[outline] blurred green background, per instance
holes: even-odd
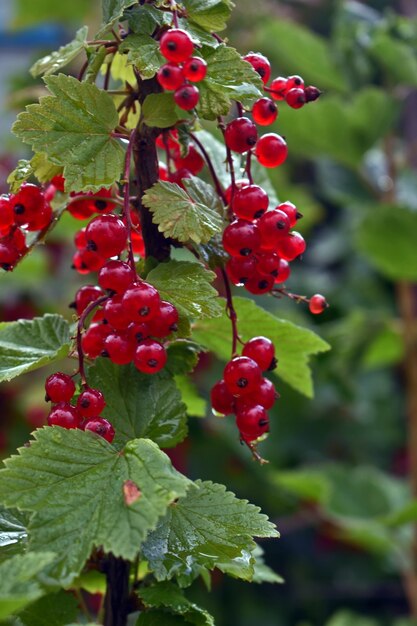
[[[223,482],[240,496],[259,504],[277,523],[283,538],[263,544],[266,562],[284,577],[285,585],[250,585],[215,575],[210,597],[198,583],[191,591],[215,616],[217,626],[409,626],[417,623],[417,617],[410,618],[410,600],[414,599],[411,548],[417,505],[411,498],[407,481],[417,450],[409,450],[409,424],[417,407],[416,352],[417,210],[417,9],[416,1],[276,0],[238,0],[227,35],[240,52],[259,51],[271,58],[274,76],[299,74],[325,92],[318,103],[295,111],[282,104],[274,130],[285,136],[291,153],[287,163],[271,174],[278,199],[293,201],[304,215],[299,227],[309,245],[302,261],[296,262],[288,287],[296,293],[324,293],[332,307],[317,319],[292,302],[261,298],[259,302],[277,315],[313,329],[331,344],[332,351],[312,361],[316,397],[306,399],[281,383],[281,397],[271,417],[273,431],[261,451],[271,461],[267,467],[256,467],[237,441],[233,424],[210,416],[199,402],[194,413],[207,414],[207,419],[191,419],[190,438],[173,453],[178,464],[193,476]],[[0,192],[7,192],[5,179],[18,158],[26,154],[8,130],[17,112],[44,92],[41,81],[32,79],[27,70],[35,59],[69,41],[80,24],[98,25],[100,18],[99,0],[2,0],[0,7],[0,106]],[[67,215],[45,246],[39,248],[11,275],[0,276],[0,317],[3,322],[54,310],[70,317],[68,305],[81,280],[70,268],[71,234],[80,227]],[[0,456],[5,456],[27,440],[29,432],[46,420],[42,369],[0,389]],[[203,357],[193,379],[205,399],[222,366],[214,358]]]

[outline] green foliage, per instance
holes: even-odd
[[[20,320],[16,322],[6,322],[0,323],[0,381],[7,381],[26,372],[39,368],[62,358],[68,354],[70,345],[70,334],[68,322],[58,315],[47,314],[42,317],[38,317],[31,320]]]
[[[30,447],[19,449],[19,455],[6,460],[6,468],[0,472],[0,495],[5,505],[33,512],[29,525],[30,549],[42,551],[46,546],[58,554],[54,566],[54,576],[67,585],[80,571],[94,546],[102,546],[104,550],[122,558],[133,560],[143,541],[172,501],[185,494],[190,482],[172,468],[169,460],[151,440],[143,439],[130,441],[121,454],[102,438],[80,430],[66,430],[59,427],[49,427],[36,431]]]
[[[167,128],[174,125],[177,122],[178,118],[175,108],[174,98],[172,93],[161,93],[159,94],[151,94],[147,96],[143,104],[142,109],[143,122],[148,126],[152,127]]]
[[[71,594],[61,591],[56,592],[42,597],[19,613],[19,621],[25,626],[66,626],[69,620],[76,620],[78,613],[77,607],[78,603],[76,598]]]
[[[30,144],[35,151],[45,153],[51,163],[64,167],[67,191],[96,190],[109,186],[120,178],[123,158],[123,151],[117,140],[111,137],[111,133],[118,124],[118,115],[111,97],[93,84],[81,83],[73,77],[61,74],[44,78],[49,91],[54,95],[42,98],[39,104],[29,105],[26,111],[19,115],[13,127],[14,133],[26,143]]]
[[[88,26],[84,26],[78,30],[74,39],[69,43],[61,47],[56,51],[49,54],[36,62],[30,69],[32,76],[36,77],[42,75],[49,76],[47,75],[53,74],[76,58],[86,47],[86,43],[88,31]]]
[[[187,17],[191,23],[195,23],[200,27],[209,32],[220,31],[226,27],[226,23],[230,16],[233,3],[229,0],[184,0],[184,5],[187,12]]]
[[[27,533],[26,528],[21,519],[17,516],[17,512],[13,512],[1,506],[0,509],[0,563],[14,555],[21,553],[25,550],[26,546]]]
[[[59,2],[51,2],[51,0],[38,0],[34,2],[31,0],[16,0],[14,10],[15,15],[14,22],[14,26],[20,28],[47,21],[54,21],[66,23],[78,23],[84,19],[91,6],[91,4],[85,0],[73,0],[69,3]]]
[[[199,394],[196,386],[190,379],[189,377],[182,375],[184,376],[176,376],[175,379],[176,384],[181,394],[182,399],[186,406],[188,414],[195,417],[205,417],[207,410],[207,405],[206,400],[202,398]]]
[[[410,86],[417,86],[417,59],[414,46],[405,43],[397,40],[386,33],[381,32],[377,36],[373,38],[370,44],[370,55],[375,59],[387,76],[390,81],[395,84],[404,84]]]
[[[159,51],[159,43],[148,34],[141,32],[142,33],[128,35],[119,48],[120,53],[128,52],[127,60],[130,64],[135,65],[142,77],[146,79],[153,77],[164,62],[164,58]],[[172,123],[166,125],[174,125],[176,118]],[[162,129],[166,126],[160,126]],[[163,100],[158,103],[162,104]],[[152,124],[156,126],[158,124]]]
[[[206,611],[190,601],[185,597],[184,592],[172,583],[168,582],[161,582],[148,587],[143,587],[139,592],[139,596],[146,607],[161,608],[169,614],[182,616],[186,622],[198,626],[214,626],[213,618]],[[139,618],[138,625],[142,624]]]
[[[121,19],[125,10],[135,4],[136,4],[136,0],[102,0],[102,25],[96,36],[98,39],[104,35],[108,31]]]

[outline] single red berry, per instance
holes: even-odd
[[[315,294],[310,298],[309,303],[309,308],[310,312],[317,315],[317,314],[321,314],[328,306],[328,304],[325,298],[325,297],[320,294]]]
[[[225,191],[225,198],[227,203],[230,204],[232,201],[232,199],[237,191],[243,187],[247,186],[251,183],[250,182],[249,180],[245,178],[246,179],[239,179],[235,181],[234,185],[232,184],[227,187]]]
[[[171,172],[168,177],[169,182],[177,184],[177,185],[183,189],[185,189],[185,187],[182,181],[186,178],[190,178],[192,177],[192,173],[188,170],[184,168],[181,168],[175,172]]]
[[[193,145],[189,146],[188,154],[184,157],[177,156],[174,160],[177,170],[185,169],[195,175],[199,173],[203,168],[205,163],[203,158]]]
[[[70,200],[67,209],[71,216],[77,219],[82,220],[89,219],[94,214],[94,210],[91,205],[90,200],[82,199],[77,199],[78,194],[72,192],[70,195]]]
[[[236,415],[236,424],[239,430],[242,439],[247,442],[251,442],[257,440],[262,435],[269,432],[269,417],[267,412],[263,406],[259,405],[247,406],[242,408]]]
[[[255,152],[256,157],[260,164],[267,168],[271,168],[279,166],[286,160],[288,152],[287,144],[282,136],[272,133],[268,133],[260,138],[257,143]]]
[[[123,305],[126,309],[126,313],[130,315],[131,321],[147,322],[157,315],[160,309],[161,300],[158,292],[153,286],[148,283],[141,281],[129,288],[123,295]]]
[[[159,312],[147,323],[149,331],[149,335],[159,338],[163,338],[176,331],[179,318],[178,312],[174,305],[169,302],[161,300],[160,305]]]
[[[188,80],[192,82],[199,82],[205,78],[207,74],[207,63],[202,58],[198,57],[191,57],[184,63],[183,70],[184,77]]]
[[[285,99],[285,95],[287,88],[287,79],[282,77],[277,77],[272,81],[268,90],[271,96],[275,100],[280,101]]]
[[[78,316],[80,316],[89,304],[95,301],[99,298],[105,295],[103,291],[99,287],[92,285],[85,285],[79,289],[76,293],[75,298],[75,308]]]
[[[278,276],[280,268],[280,262],[281,260],[277,254],[269,250],[259,254],[256,268],[258,273],[264,275],[270,275],[275,278]]]
[[[272,341],[267,338],[262,336],[258,336],[251,339],[243,345],[242,355],[251,358],[258,364],[262,371],[269,370],[274,363],[275,365],[275,349]]]
[[[260,76],[264,84],[268,83],[271,73],[271,66],[269,60],[263,55],[259,53],[250,52],[242,58],[251,64],[254,69]]]
[[[304,90],[306,102],[312,102],[318,99],[322,93],[319,89],[314,86],[306,86]]]
[[[16,227],[12,231],[7,238],[2,241],[5,242],[10,241],[15,247],[19,252],[21,254],[25,253],[27,249],[26,242],[26,238],[24,232],[20,228]]]
[[[162,369],[165,365],[167,360],[167,353],[163,345],[152,339],[146,339],[137,346],[134,358],[134,365],[140,372],[151,374],[156,373]]]
[[[245,283],[245,289],[251,293],[255,295],[261,295],[270,292],[274,285],[274,277],[270,275],[264,275],[256,271],[254,275],[249,278]]]
[[[287,216],[289,220],[291,228],[295,226],[296,222],[304,216],[299,212],[297,208],[292,202],[286,201],[286,202],[279,204],[276,209],[284,212]]]
[[[284,237],[286,237],[290,229],[290,224],[288,216],[283,212],[277,209],[275,209],[266,212],[258,221],[258,227],[261,238],[261,246],[263,250],[274,250],[278,242]]]
[[[194,50],[193,42],[187,32],[181,29],[170,29],[163,34],[160,40],[160,53],[169,61],[177,63],[180,63],[187,60],[192,54]]]
[[[103,394],[100,390],[91,388],[86,388],[79,396],[77,400],[77,409],[80,415],[84,418],[90,418],[99,415],[106,405]]]
[[[304,87],[304,80],[298,75],[295,75],[287,77],[287,85],[286,90],[287,92],[292,89],[295,88],[299,88],[303,89]]]
[[[173,91],[179,88],[184,82],[184,75],[182,70],[179,66],[172,63],[167,63],[160,68],[157,73],[157,79],[162,88],[166,90],[171,90]]]
[[[298,109],[304,106],[306,102],[305,93],[303,89],[299,88],[293,88],[286,92],[285,98],[286,102],[291,108]]]
[[[148,325],[147,323],[133,322],[128,326],[127,333],[130,342],[136,347],[139,343],[148,338],[150,334]]]
[[[115,435],[115,431],[112,425],[104,418],[99,417],[95,417],[90,419],[84,424],[83,429],[94,433],[102,437],[110,443],[112,443]]]
[[[235,399],[229,390],[224,380],[222,379],[213,386],[211,390],[211,404],[214,411],[221,414],[226,415],[234,412],[235,408]]]
[[[283,283],[287,281],[289,277],[291,272],[290,267],[288,261],[284,260],[285,259],[280,259],[278,273],[276,277],[275,278],[275,283],[278,284]]]
[[[174,92],[174,99],[176,104],[182,109],[187,111],[191,110],[197,106],[199,99],[199,92],[198,88],[193,85],[188,84],[180,87]]]
[[[23,183],[19,191],[15,195],[11,196],[10,200],[14,213],[14,220],[17,225],[22,226],[26,226],[28,222],[36,218],[37,213],[44,210],[45,200],[42,190],[34,184],[27,183]]]
[[[238,413],[244,408],[252,406],[259,405],[263,407],[267,410],[271,409],[274,405],[277,398],[279,397],[274,385],[269,379],[263,378],[255,392],[241,397],[236,400],[236,409]]]
[[[14,216],[13,207],[10,201],[10,197],[3,194],[0,198],[0,238],[8,235],[14,223]]]
[[[55,403],[62,402],[69,402],[72,398],[75,392],[75,384],[72,378],[66,374],[61,372],[57,372],[47,377],[45,384],[45,391],[46,393],[45,400]]]
[[[251,255],[259,250],[261,242],[260,234],[257,225],[244,220],[238,219],[227,226],[224,231],[222,240],[225,251],[232,256],[241,256],[245,257]]]
[[[258,138],[258,134],[256,126],[248,117],[239,117],[227,124],[224,135],[226,145],[230,150],[243,154],[255,146]]]
[[[292,261],[299,256],[303,254],[306,248],[306,244],[304,239],[301,234],[296,231],[292,231],[285,237],[279,240],[277,247],[277,252],[280,257],[288,261]]]
[[[87,240],[85,232],[86,228],[83,228],[76,232],[74,236],[74,243],[77,249],[77,250],[81,251],[85,249],[87,245]]]
[[[124,365],[130,363],[134,356],[135,348],[129,338],[127,333],[122,331],[114,331],[105,338],[103,350],[101,353],[102,356],[108,356],[113,363],[120,365]]]
[[[257,258],[253,255],[246,257],[231,257],[226,265],[226,271],[231,281],[236,285],[244,285],[250,277],[251,278],[256,272],[257,266]]]
[[[254,122],[262,126],[266,126],[270,125],[276,121],[278,114],[278,110],[277,106],[273,100],[267,97],[263,97],[255,102],[252,109],[252,114]]]
[[[133,320],[130,314],[126,309],[123,300],[123,294],[117,294],[107,300],[103,308],[104,319],[109,323],[111,327],[117,330],[125,330]]]
[[[171,129],[169,130],[163,130],[156,140],[156,145],[161,149],[172,151],[179,149],[179,137],[177,129]]]
[[[0,243],[0,267],[6,271],[11,271],[16,263],[20,257],[20,252],[12,242],[8,239],[3,239]]]
[[[252,184],[252,185],[243,186],[235,191],[232,203],[232,209],[236,216],[243,219],[251,221],[255,219],[258,219],[264,214],[268,207],[269,203],[269,199],[267,194],[263,188],[257,185]]]
[[[101,323],[92,323],[82,336],[82,349],[85,355],[93,359],[99,356],[104,349],[104,342],[106,338],[112,331],[111,327],[107,324]]]
[[[77,270],[81,274],[87,274],[91,272],[100,270],[106,262],[106,258],[102,256],[96,252],[92,250],[86,249],[76,251],[73,257],[73,268]]]
[[[86,228],[86,235],[88,243],[88,248],[103,257],[110,257],[118,255],[122,252],[126,245],[127,239],[127,230],[122,220],[114,215],[101,215],[96,217],[90,222]]]
[[[50,184],[54,185],[54,186],[58,191],[63,192],[64,192],[65,188],[65,178],[61,175],[56,175],[51,179]]]
[[[79,428],[81,421],[81,417],[75,407],[66,402],[58,402],[51,410],[47,420],[48,426],[60,426],[67,429]]]
[[[232,395],[238,396],[253,392],[259,385],[262,377],[261,370],[258,365],[253,359],[243,356],[234,358],[229,362],[228,362],[224,370],[224,380],[228,389]]]
[[[133,282],[135,278],[135,274],[131,267],[126,263],[116,260],[110,260],[100,269],[98,277],[98,283],[103,289],[107,289],[117,293],[124,292]]]
[[[25,229],[31,232],[41,230],[50,224],[52,219],[52,208],[48,202],[44,201],[43,205],[39,209],[37,213],[30,219],[29,219],[25,225]]]

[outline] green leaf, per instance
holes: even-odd
[[[26,626],[66,626],[69,621],[77,620],[78,610],[77,608],[78,602],[72,593],[61,590],[56,593],[49,594],[41,598],[19,613],[19,620]]]
[[[369,51],[370,55],[375,59],[387,76],[395,85],[402,84],[409,86],[417,86],[417,59],[414,46],[407,45],[406,43],[396,40],[391,36],[381,31],[377,36],[373,37],[370,44]]]
[[[52,552],[32,552],[27,554],[14,556],[13,558],[0,564],[0,579],[2,582],[0,589],[0,619],[3,619],[44,595],[44,593],[38,579],[38,575],[54,560],[55,556]]]
[[[137,67],[143,79],[153,78],[158,70],[166,61],[159,51],[159,43],[148,34],[142,32],[139,34],[129,34],[119,47],[119,53],[128,52],[127,62]]]
[[[6,468],[0,472],[0,497],[5,505],[33,512],[28,529],[30,550],[42,550],[46,546],[57,554],[53,575],[64,584],[69,584],[79,573],[95,545],[124,559],[133,560],[143,541],[175,499],[185,494],[190,481],[173,469],[168,457],[151,440],[143,439],[130,441],[121,453],[101,437],[79,430],[66,430],[59,427],[45,427],[36,431],[29,447],[19,448],[19,454],[5,461]]]
[[[144,4],[146,5],[132,7],[127,17],[130,29],[135,33],[139,33],[151,35],[156,27],[169,23],[170,18],[171,17],[164,12],[149,4]]]
[[[151,376],[139,372],[132,364],[121,367],[114,364],[108,359],[98,359],[89,370],[88,379],[92,386],[101,390],[105,396],[106,406],[102,415],[110,420],[116,431],[115,444],[123,444],[132,439],[146,437],[153,440],[160,446],[165,448],[174,446],[185,438],[187,434],[187,423],[186,408],[181,400],[181,396],[172,377],[164,371]]]
[[[258,74],[248,62],[244,61],[238,52],[233,48],[221,45],[214,49],[204,49],[203,54],[208,66],[207,77],[199,83],[200,98],[197,109],[201,117],[208,120],[213,120],[217,117],[228,113],[233,100],[239,100],[245,107],[250,107],[256,99],[262,96],[263,84]]]
[[[236,566],[239,559],[243,560],[240,571],[236,568],[233,573],[238,576],[249,579],[253,576],[253,564],[249,563],[244,555],[256,548],[252,537],[275,537],[280,536],[274,526],[265,515],[260,513],[260,509],[244,500],[238,499],[222,485],[209,482],[196,481],[184,498],[180,498],[168,511],[166,515],[159,523],[156,530],[151,533],[143,546],[143,553],[156,577],[160,581],[187,574],[191,568],[218,568],[225,571],[234,560]]]
[[[82,589],[86,590],[89,594],[97,594],[95,593],[105,594],[106,588],[107,583],[105,574],[100,572],[96,570],[89,570],[81,573],[76,579],[71,582],[70,587],[71,590],[76,589]]]
[[[186,191],[174,183],[159,181],[146,191],[142,199],[143,204],[150,209],[153,215],[153,222],[158,225],[158,230],[163,233],[166,237],[170,237],[184,243],[192,241],[198,244],[207,242],[215,234],[221,232],[223,225],[223,220],[219,212],[223,209],[213,188],[203,181],[194,176],[189,179],[184,179]]]
[[[263,556],[264,552],[260,545],[256,545],[256,549],[252,552],[252,556],[255,558],[254,569],[254,575],[251,582],[254,582],[260,584],[262,583],[281,584],[286,581],[268,566],[265,564]]]
[[[32,76],[36,77],[42,75],[48,75],[53,74],[76,58],[81,51],[85,49],[88,31],[88,26],[84,26],[78,30],[74,39],[69,43],[64,46],[62,46],[56,51],[49,54],[36,62],[30,69]]]
[[[33,169],[33,175],[37,178],[39,182],[44,183],[51,181],[53,177],[59,174],[62,174],[62,166],[55,165],[48,161],[47,156],[43,153],[37,153],[31,158],[30,164]]]
[[[175,615],[182,616],[186,622],[198,626],[214,626],[214,621],[211,615],[206,611],[190,601],[185,597],[184,592],[171,582],[161,582],[148,587],[142,587],[139,591],[139,596],[146,607],[161,608],[165,609]]]
[[[390,326],[385,326],[376,336],[367,347],[362,359],[362,364],[366,369],[370,369],[393,366],[402,362],[404,358],[405,350],[405,344],[403,335],[400,328],[395,327],[393,324]]]
[[[51,164],[64,166],[64,174],[66,181],[66,191],[97,190],[103,187],[108,187],[119,179],[122,167],[124,151],[116,139],[110,135],[118,123],[118,115],[111,97],[93,84],[81,83],[73,77],[60,74],[56,76],[49,76],[44,79],[49,90],[53,95],[42,98],[38,104],[31,104],[18,117],[13,127],[14,133],[24,142],[30,144],[34,151],[45,153]]]
[[[132,5],[137,4],[137,0],[102,0],[102,25],[96,36],[97,39],[101,38],[107,31],[111,30],[115,23],[121,19],[125,10]]]
[[[24,552],[26,548],[27,532],[25,525],[17,516],[17,512],[12,512],[0,506],[0,563],[14,555]]]
[[[180,392],[182,399],[186,406],[188,414],[195,417],[206,417],[207,405],[206,400],[201,397],[196,386],[188,376],[176,376],[175,379],[176,385]]]
[[[161,93],[157,94],[150,94],[145,99],[142,108],[143,121],[146,125],[151,127],[166,128],[173,126],[177,122],[178,118],[175,107],[174,97],[172,93]]]
[[[202,349],[198,344],[187,340],[178,340],[170,343],[167,348],[168,358],[166,368],[172,375],[186,374],[193,371],[198,362],[198,356]]]
[[[14,27],[20,27],[41,23],[45,25],[45,21],[60,23],[64,24],[70,27],[74,23],[78,24],[87,19],[87,14],[91,5],[84,0],[73,0],[70,2],[51,2],[51,0],[36,0],[36,3],[31,0],[15,0],[13,7],[14,18],[13,23]]]
[[[64,357],[68,354],[70,346],[70,335],[68,322],[60,315],[47,314],[42,317],[35,318],[31,320],[19,320],[15,322],[6,322],[0,323],[0,381],[7,381],[26,372],[36,369]]]
[[[249,340],[257,331],[268,337],[274,343],[278,360],[278,368],[273,372],[295,389],[308,397],[313,397],[313,388],[309,362],[310,355],[315,354],[329,350],[329,345],[312,331],[298,326],[286,320],[280,319],[259,307],[251,300],[235,297],[234,304],[238,319],[239,334],[243,341]],[[231,333],[230,320],[225,312],[222,317],[215,320],[197,321],[193,331],[193,338],[213,352],[220,358],[229,361],[231,348]]]
[[[228,0],[184,0],[183,3],[187,12],[187,18],[208,32],[219,31],[223,30],[226,26],[227,21],[230,16],[233,4]]]
[[[20,159],[17,164],[15,168],[11,171],[7,178],[7,183],[9,184],[11,193],[17,193],[23,183],[30,178],[33,174],[33,168],[30,161],[26,159]]]
[[[135,626],[187,626],[191,623],[187,621],[182,617],[178,615],[174,615],[161,610],[152,610],[147,611],[140,614]]]
[[[166,263],[161,263],[147,275],[147,281],[156,287],[160,293],[162,299],[167,300],[176,306],[180,311],[191,318],[209,318],[221,315],[224,307],[223,301],[219,299],[217,291],[209,284],[215,279],[215,274],[205,269],[201,264],[184,261],[177,261],[173,260]]]

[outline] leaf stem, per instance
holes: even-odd
[[[86,386],[87,384],[84,365],[84,353],[82,347],[82,333],[84,326],[85,321],[90,313],[96,308],[106,301],[110,296],[105,295],[90,303],[84,310],[80,316],[77,325],[77,351],[79,367],[79,372],[81,379],[82,385]]]
[[[227,201],[223,190],[211,159],[209,155],[205,149],[203,145],[194,133],[190,132],[190,136],[196,144],[200,150],[205,160],[217,192],[222,201],[225,206],[227,205]]]
[[[130,179],[132,155],[133,147],[136,135],[136,128],[131,133],[126,152],[124,172],[124,191],[123,214],[128,234],[128,251],[129,263],[133,271],[136,272],[134,255],[131,235],[132,231],[132,223],[130,211]]]
[[[230,320],[232,325],[232,358],[236,357],[237,351],[237,345],[238,341],[241,342],[238,332],[237,323],[237,315],[233,305],[233,299],[229,279],[225,270],[222,266],[220,269],[226,293],[226,306],[227,314]]]

